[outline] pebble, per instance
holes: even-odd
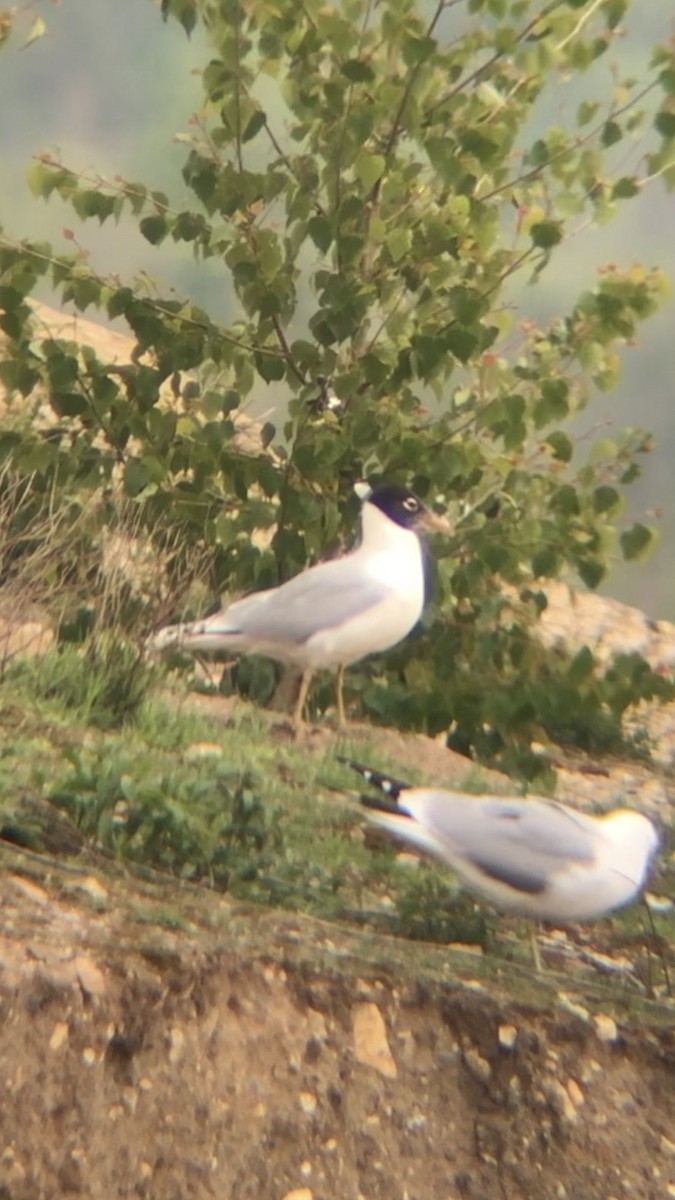
[[[58,1022],[55,1026],[49,1042],[49,1049],[55,1051],[61,1048],[67,1040],[69,1035],[68,1025],[64,1022]]]
[[[498,1040],[501,1047],[506,1050],[512,1050],[516,1041],[518,1032],[515,1026],[508,1024],[498,1026]]]
[[[180,1027],[174,1027],[170,1030],[169,1037],[169,1050],[168,1055],[169,1061],[173,1066],[182,1058],[185,1045],[185,1035],[183,1031]]]
[[[106,982],[104,974],[96,964],[88,957],[79,954],[74,961],[74,966],[81,989],[89,998],[97,998],[103,995],[106,990]]]
[[[352,1023],[355,1055],[358,1061],[375,1069],[388,1078],[397,1078],[398,1071],[388,1043],[385,1022],[377,1005],[370,1002],[361,1002],[354,1005],[352,1011]]]
[[[482,1083],[486,1083],[491,1079],[492,1069],[490,1063],[481,1055],[475,1047],[470,1047],[464,1052],[463,1059],[466,1066],[475,1079]]]
[[[107,900],[109,895],[108,889],[94,876],[88,876],[76,881],[74,885],[75,890],[82,892],[95,902],[100,903]]]
[[[596,1014],[593,1018],[593,1022],[595,1026],[596,1033],[600,1041],[609,1043],[618,1041],[618,1031],[616,1023],[613,1018],[604,1014]]]
[[[41,905],[45,905],[50,902],[50,898],[45,889],[36,884],[32,881],[18,875],[9,876],[14,887],[24,894],[28,899]]]

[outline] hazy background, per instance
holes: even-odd
[[[179,175],[187,149],[173,140],[176,133],[188,131],[189,118],[201,105],[200,79],[193,71],[204,63],[204,48],[197,37],[189,41],[174,21],[164,26],[154,0],[64,0],[58,5],[44,1],[25,10],[25,34],[37,14],[46,18],[48,34],[23,50],[17,37],[0,58],[0,150],[1,154],[0,221],[7,236],[48,238],[57,251],[72,252],[73,244],[62,237],[64,228],[73,229],[99,270],[131,277],[140,267],[227,322],[235,315],[226,269],[217,262],[195,263],[188,247],[166,242],[156,251],[126,221],[117,226],[78,225],[74,212],[55,196],[47,204],[33,199],[24,181],[33,154],[50,149],[69,167],[113,179],[117,175],[168,191],[173,206],[195,206]],[[611,395],[598,395],[577,426],[580,433],[598,426],[598,436],[611,436],[611,429],[633,424],[653,431],[657,452],[642,458],[643,478],[628,489],[628,517],[653,523],[659,510],[660,545],[647,563],[623,565],[620,560],[600,590],[643,608],[652,616],[675,620],[675,421],[672,416],[675,373],[675,308],[672,303],[648,323],[638,346],[625,352],[621,387]],[[656,182],[604,227],[589,226],[565,242],[536,288],[519,288],[514,297],[523,314],[543,318],[567,311],[580,291],[595,284],[597,266],[612,261],[663,266],[675,280],[675,199]],[[675,33],[672,0],[637,1],[619,48],[623,75],[630,69],[639,79],[652,44]],[[598,96],[610,85],[609,64],[592,87],[589,80],[554,81],[537,117],[538,123],[564,123],[582,98]],[[282,408],[285,397],[278,387],[261,384],[252,401],[252,411]],[[636,165],[638,151],[620,173]]]

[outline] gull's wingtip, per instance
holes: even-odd
[[[362,792],[358,797],[361,807],[367,810],[368,817],[376,823],[388,827],[389,823],[386,819],[387,815],[401,819],[411,816],[405,810],[400,808],[395,798],[390,798],[386,796],[373,796]]]
[[[401,792],[410,789],[411,784],[398,780],[386,773],[378,771],[346,756],[336,755],[337,760],[365,778],[367,782],[378,788],[383,794],[397,800]]]

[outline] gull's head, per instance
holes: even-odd
[[[393,523],[412,532],[431,531],[449,533],[451,528],[447,518],[431,512],[415,494],[404,486],[393,484],[384,484],[361,496],[364,506],[371,505],[376,508]]]

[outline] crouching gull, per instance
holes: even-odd
[[[232,603],[204,620],[162,628],[150,640],[149,647],[157,652],[177,647],[191,652],[225,651],[237,654],[255,653],[302,668],[299,694],[293,716],[295,725],[301,722],[310,681],[317,668],[337,666],[337,707],[339,724],[344,726],[343,676],[345,666],[369,654],[388,649],[403,639],[419,621],[427,600],[426,548],[420,536],[424,530],[450,531],[448,520],[431,512],[409,489],[395,484],[386,484],[369,491],[363,498],[361,517],[362,535],[359,547],[342,557],[309,568],[278,587],[253,593]]]
[[[446,863],[469,888],[502,912],[561,923],[595,919],[636,899],[643,889],[660,842],[656,826],[647,815],[628,809],[617,809],[593,817],[550,799],[469,795],[451,790],[414,787],[341,756],[339,760],[352,768],[383,793],[378,797],[360,796],[370,822]],[[533,939],[534,958],[539,968],[539,952]]]

